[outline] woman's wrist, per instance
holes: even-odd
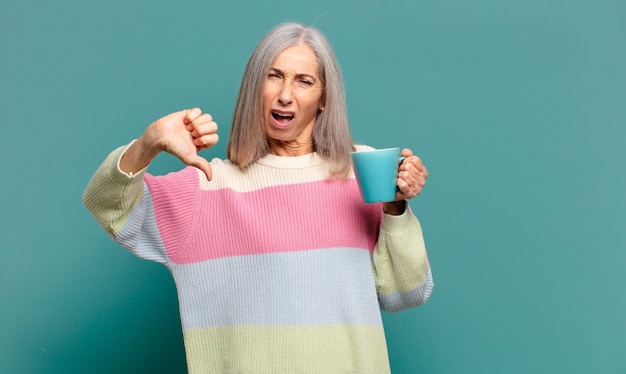
[[[406,208],[407,202],[406,200],[400,200],[402,201],[388,202],[383,203],[383,212],[390,215],[401,215],[405,212]]]
[[[156,154],[153,149],[149,149],[145,145],[145,138],[142,136],[127,149],[120,161],[120,169],[125,172],[130,173],[135,173],[149,165],[159,152],[157,150]]]

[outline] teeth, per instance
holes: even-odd
[[[293,118],[294,116],[290,114],[283,114],[275,112],[274,112],[271,114],[275,117],[286,118]]]

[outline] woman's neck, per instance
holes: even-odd
[[[267,140],[269,143],[270,153],[274,155],[287,157],[294,156],[300,156],[312,153],[314,152],[314,149],[312,140],[308,140],[304,142],[295,141],[285,142],[278,140],[272,139]]]

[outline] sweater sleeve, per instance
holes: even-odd
[[[381,309],[390,312],[395,312],[422,305],[429,297],[434,286],[420,223],[408,206],[404,214],[397,216],[383,214],[378,241],[374,249],[373,258],[373,271]]]
[[[112,239],[129,251],[142,258],[163,263],[168,261],[167,255],[155,223],[152,203],[149,191],[144,180],[146,168],[134,174],[126,174],[119,167],[119,161],[130,144],[117,149],[110,153],[92,177],[85,190],[82,197],[83,203],[100,225]]]

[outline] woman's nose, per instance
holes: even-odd
[[[282,105],[286,105],[290,104],[293,100],[293,95],[291,82],[287,79],[282,85],[281,89],[278,96],[278,100]]]

